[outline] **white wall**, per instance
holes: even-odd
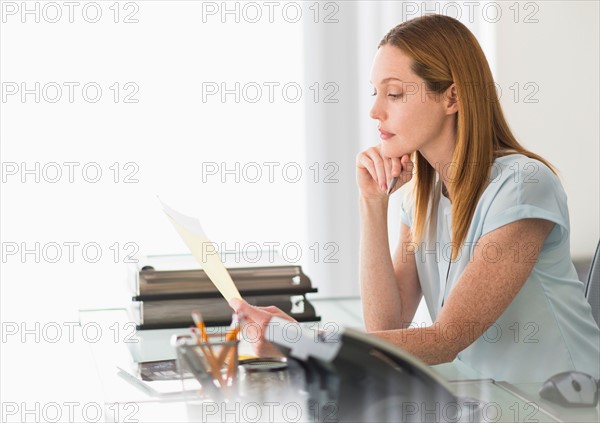
[[[340,2],[339,23],[321,26],[306,22],[304,40],[307,55],[305,61],[306,80],[335,81],[340,86],[339,104],[307,104],[307,163],[333,161],[340,166],[340,182],[332,185],[308,186],[308,238],[335,242],[339,246],[339,263],[307,263],[307,270],[324,296],[358,295],[358,216],[356,205],[353,158],[357,152],[378,143],[376,124],[368,115],[372,102],[368,80],[372,60],[378,41],[393,25],[421,15],[436,12],[459,18],[474,32],[486,55],[502,92],[501,101],[510,125],[521,142],[553,163],[559,170],[569,197],[574,258],[590,256],[598,239],[598,4],[594,2],[378,2]],[[400,197],[396,194],[390,202],[389,234],[391,249],[396,247],[399,231],[398,210]],[[568,155],[563,145],[575,146]],[[515,103],[514,94],[520,94]],[[577,76],[572,69],[578,68]]]
[[[599,239],[599,179],[599,140],[599,3],[592,1],[558,2],[535,2],[539,9],[521,7],[521,13],[516,24],[513,19],[501,19],[496,25],[495,77],[503,91],[501,101],[509,123],[523,145],[546,158],[558,168],[569,200],[572,257],[577,258],[591,256]],[[514,96],[516,89],[510,89],[518,81],[520,97],[516,103]],[[531,13],[538,23],[524,23],[525,17]],[[533,94],[530,99],[539,101],[531,104],[523,100],[526,94]],[[539,89],[534,95],[535,86],[523,87],[526,82],[535,83]]]
[[[81,329],[70,340],[65,326],[78,321],[78,309],[129,306],[132,294],[124,288],[128,254],[184,253],[188,250],[160,208],[155,195],[182,212],[200,218],[208,236],[221,247],[251,251],[253,246],[304,244],[302,196],[310,170],[302,166],[303,178],[281,173],[285,164],[303,165],[303,101],[312,93],[302,78],[302,30],[278,8],[271,23],[265,5],[260,23],[235,15],[205,14],[204,4],[221,8],[221,2],[175,2],[153,1],[115,2],[76,2],[71,21],[66,2],[0,2],[0,156],[3,164],[0,191],[0,242],[4,253],[17,248],[17,254],[3,254],[0,265],[0,316],[3,340],[0,344],[0,389],[3,403],[9,401],[40,411],[50,399],[58,404],[77,401],[79,405],[103,398],[92,391],[98,387],[88,344],[81,345]],[[102,93],[91,102],[82,93],[85,84],[98,85]],[[204,87],[213,83],[231,94],[208,96]],[[5,327],[17,327],[31,335],[5,338]],[[283,97],[284,84],[301,87],[305,95],[297,101],[293,89]],[[33,91],[26,95],[9,95],[7,87],[17,86]],[[41,328],[58,328],[58,342],[45,333]],[[139,89],[126,101],[127,82]],[[242,9],[241,2],[227,2],[228,10]],[[72,179],[64,163],[77,163]],[[203,169],[212,163],[220,170],[211,175]],[[65,82],[75,86],[72,102]],[[81,171],[88,164],[92,165],[89,179]],[[276,87],[271,98],[266,83]],[[260,99],[252,86],[261,87]],[[19,169],[13,176],[7,165]]]

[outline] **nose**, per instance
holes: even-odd
[[[385,112],[382,106],[378,96],[376,96],[375,100],[369,114],[372,119],[376,120],[383,121],[385,117]]]

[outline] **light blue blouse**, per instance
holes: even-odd
[[[513,154],[495,160],[489,184],[479,200],[458,261],[450,265],[451,203],[441,192],[441,182],[438,181],[433,200],[434,234],[427,231],[415,257],[420,284],[432,319],[435,323],[444,300],[453,289],[470,260],[477,241],[484,235],[504,225],[524,218],[541,218],[555,223],[545,242],[532,271],[523,287],[499,319],[477,340],[458,355],[459,359],[485,377],[512,382],[540,382],[557,373],[574,369],[600,378],[600,331],[592,316],[591,308],[584,296],[584,285],[578,278],[570,256],[570,230],[567,197],[557,176],[543,163],[520,154]],[[414,203],[406,190],[400,213],[402,224],[412,227]],[[511,254],[521,254],[524,258],[533,251],[522,242],[515,240],[515,247]],[[499,252],[493,245],[487,245],[485,253],[489,260],[494,260]]]

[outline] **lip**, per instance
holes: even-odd
[[[379,128],[380,136],[381,139],[383,140],[387,140],[395,136],[395,134],[391,133],[390,133]]]

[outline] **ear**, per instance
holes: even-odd
[[[457,90],[455,84],[453,84],[445,91],[445,98],[446,114],[451,115],[449,114],[454,114],[458,112],[458,99]]]

